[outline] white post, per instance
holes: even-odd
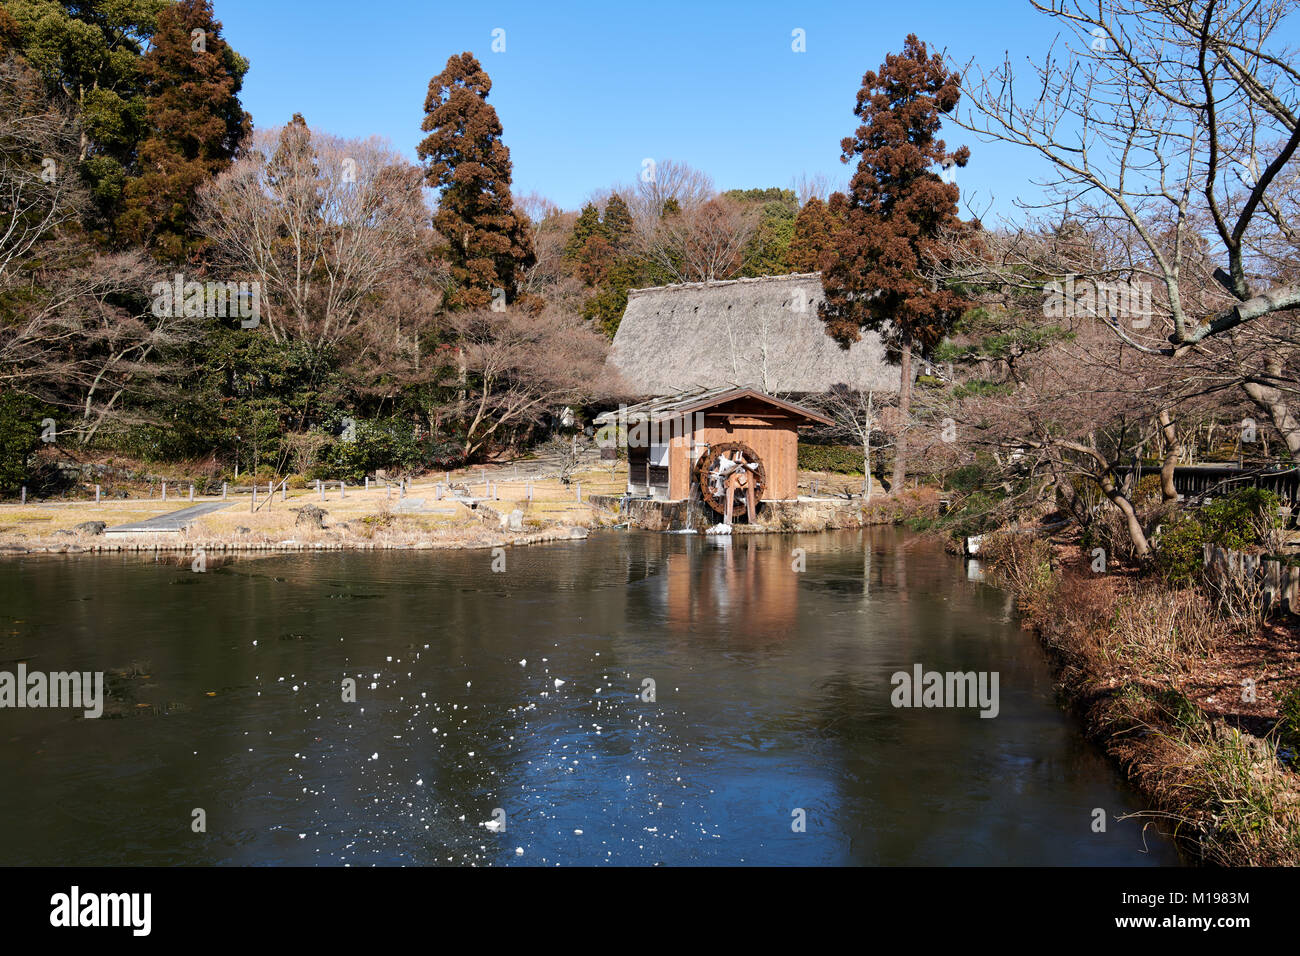
[[[582,501],[581,488],[581,482],[577,482],[576,487],[577,488],[576,499],[579,503]]]
[[[364,480],[365,484],[365,491],[368,492],[369,490],[369,476],[367,475]]]
[[[194,498],[194,485],[191,483],[189,486],[189,501],[193,502]]]
[[[344,481],[340,481],[340,499],[344,499],[346,496],[346,485]]]
[[[222,500],[228,500],[228,483],[223,481],[222,490]]]
[[[161,500],[166,502],[167,498],[167,486],[165,481],[163,481],[161,487]]]
[[[325,492],[324,483],[318,479],[317,482],[320,501],[323,502],[325,501]]]
[[[255,481],[251,484],[252,494],[250,502],[250,513],[254,513],[256,510],[256,503],[257,485]]]
[[[97,484],[95,487],[95,499],[96,503],[99,503],[101,499],[101,486]]]
[[[20,502],[25,505],[27,498],[27,489],[25,485],[21,487],[20,498]]]

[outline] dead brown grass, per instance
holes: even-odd
[[[1280,690],[1300,683],[1300,631],[1274,627],[1264,640],[1259,632],[1247,635],[1224,620],[1210,597],[1197,588],[1176,589],[1121,569],[1094,574],[1075,541],[1052,543],[1025,535],[998,534],[987,537],[981,551],[1019,597],[1024,623],[1035,631],[1052,654],[1061,691],[1084,719],[1088,731],[1119,764],[1153,807],[1144,815],[1160,821],[1176,833],[1184,849],[1203,862],[1228,865],[1300,865],[1300,774],[1280,762],[1275,734]],[[1242,677],[1267,683],[1258,700],[1243,701]]]

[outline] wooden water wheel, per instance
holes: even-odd
[[[754,519],[766,485],[766,476],[762,461],[750,446],[742,442],[724,442],[710,446],[696,466],[696,477],[705,503],[722,517],[723,522],[730,524],[732,519],[747,514],[750,520]],[[727,504],[729,491],[732,502],[729,515]]]

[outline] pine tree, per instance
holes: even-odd
[[[451,309],[483,308],[492,302],[497,288],[504,292],[506,302],[512,302],[522,274],[536,262],[529,222],[512,207],[510,152],[502,141],[502,128],[494,108],[487,103],[492,81],[473,55],[466,52],[448,59],[445,69],[430,81],[422,129],[429,134],[418,146],[417,153],[426,163],[426,182],[442,192],[434,226],[443,237],[452,280],[446,301]]]
[[[951,155],[938,135],[942,115],[951,112],[960,100],[960,76],[947,70],[940,55],[928,56],[925,44],[909,34],[902,54],[889,54],[878,72],[866,72],[853,112],[863,120],[854,136],[842,140],[842,162],[859,156],[858,168],[850,183],[844,228],[837,233],[834,254],[824,257],[823,283],[826,295],[819,312],[829,334],[845,346],[860,339],[863,328],[889,335],[890,345],[900,353],[900,429],[897,438],[892,487],[901,490],[906,472],[906,431],[910,410],[913,349],[924,355],[940,343],[967,304],[952,290],[934,286],[923,276],[929,254],[941,254],[940,235],[963,225],[957,215],[958,188],[939,177],[935,166],[965,166],[970,152],[964,145]]]
[[[210,0],[182,0],[159,14],[152,47],[143,60],[149,132],[139,146],[140,175],[128,182],[124,207],[116,227],[120,238],[147,246],[161,260],[182,261],[200,245],[191,230],[190,208],[198,187],[227,168],[251,128],[251,119],[241,106],[238,96],[248,65],[221,36],[221,24],[215,20]]]

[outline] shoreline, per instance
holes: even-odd
[[[1283,866],[1300,864],[1300,776],[1294,763],[1287,769],[1278,755],[1275,728],[1279,721],[1279,698],[1300,679],[1300,625],[1292,621],[1270,622],[1256,634],[1237,633],[1198,606],[1199,596],[1125,574],[1088,575],[1076,543],[1029,542],[1012,534],[981,553],[1015,597],[1022,627],[1032,633],[1046,656],[1062,708],[1079,719],[1084,736],[1097,745],[1149,808],[1139,815],[1162,825],[1191,865]],[[1248,703],[1239,682],[1259,679]]]
[[[532,533],[467,541],[438,540],[434,539],[412,542],[376,542],[363,539],[349,539],[337,541],[311,541],[245,542],[191,540],[180,542],[140,542],[124,541],[119,544],[92,544],[70,543],[54,545],[26,545],[0,541],[0,557],[39,554],[183,553],[205,552],[220,553],[355,551],[457,550],[524,546],[564,541],[585,540],[592,529],[576,525],[564,525]]]

